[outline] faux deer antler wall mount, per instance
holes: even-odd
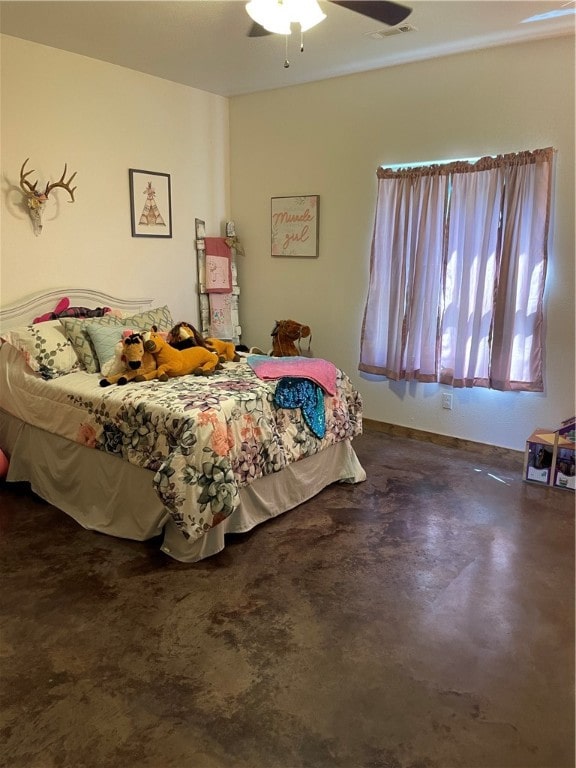
[[[75,171],[66,182],[65,179],[67,172],[67,166],[65,163],[63,174],[57,182],[52,183],[48,182],[43,192],[37,189],[38,179],[32,184],[27,177],[34,172],[34,168],[25,172],[24,170],[29,158],[27,158],[22,165],[20,173],[20,186],[26,199],[30,216],[32,220],[35,235],[40,235],[42,230],[42,216],[45,204],[51,192],[56,188],[64,188],[69,194],[71,199],[67,202],[74,202],[74,193],[77,187],[70,186],[76,174]]]

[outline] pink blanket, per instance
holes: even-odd
[[[224,238],[208,237],[205,240],[205,289],[206,293],[232,293],[231,251]]]
[[[282,357],[271,357],[263,355],[249,355],[246,360],[258,377],[265,380],[276,379],[284,377],[307,378],[319,385],[328,395],[336,395],[336,386],[337,368],[330,362],[320,358],[311,358],[302,356]]]
[[[220,256],[230,258],[231,254],[230,248],[226,242],[226,239],[221,237],[205,237],[205,251],[207,255]]]

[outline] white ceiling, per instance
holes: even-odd
[[[575,15],[522,24],[523,19],[552,10],[574,8],[574,1],[555,0],[404,0],[414,10],[405,23],[416,30],[378,39],[370,35],[391,29],[355,12],[335,5],[327,0],[319,1],[328,18],[305,34],[305,51],[299,52],[299,33],[295,32],[287,39],[290,68],[284,68],[286,38],[278,35],[256,38],[246,37],[252,23],[245,10],[245,0],[68,0],[64,2],[19,0],[0,2],[0,31],[4,34],[26,39],[115,64],[225,96],[232,96],[319,80],[437,56],[512,42],[571,34],[575,32]]]

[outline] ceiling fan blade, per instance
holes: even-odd
[[[397,3],[386,0],[330,0],[335,4],[341,6],[358,13],[390,26],[394,26],[404,21],[411,14],[412,9]]]
[[[262,26],[256,22],[253,22],[252,26],[247,34],[248,37],[260,37],[269,35],[274,34],[267,30]]]

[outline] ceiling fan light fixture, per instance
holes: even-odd
[[[289,0],[292,7],[291,15],[293,21],[299,23],[302,31],[306,31],[315,26],[326,18],[326,14],[321,9],[316,0]]]
[[[246,6],[246,11],[254,21],[270,32],[286,35],[291,33],[290,24],[299,23],[303,32],[316,25],[326,17],[319,6],[317,0],[250,0]]]
[[[285,35],[291,34],[290,21],[282,0],[251,0],[246,5],[246,10],[250,17],[258,24],[270,32]]]

